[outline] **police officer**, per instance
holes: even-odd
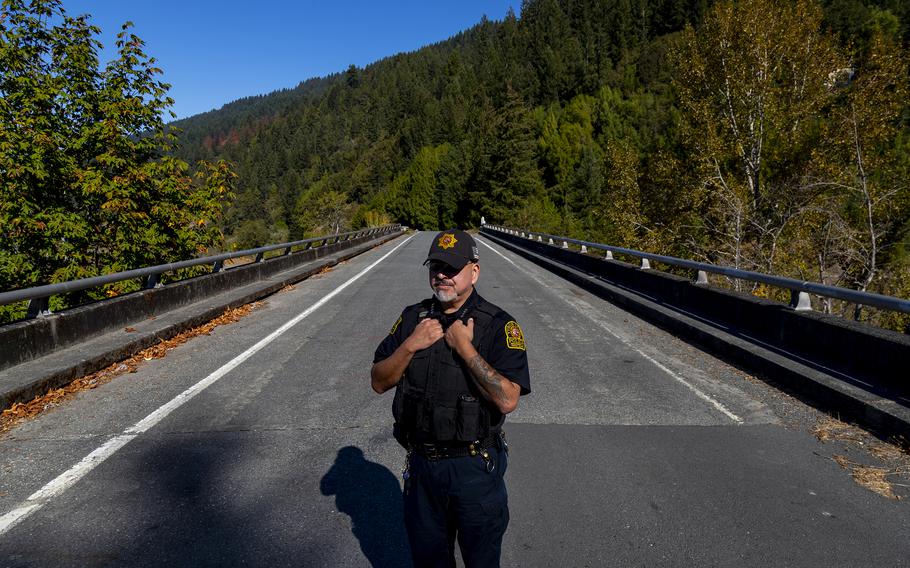
[[[466,566],[499,566],[502,540],[509,520],[506,490],[503,477],[507,467],[507,448],[502,428],[505,416],[516,408],[520,396],[531,392],[524,337],[518,323],[507,313],[481,297],[474,288],[480,274],[477,245],[468,233],[454,229],[441,232],[433,240],[426,260],[433,297],[405,308],[388,335],[376,350],[371,375],[373,389],[379,394],[396,387],[393,404],[394,436],[408,451],[404,477],[405,522],[415,566],[421,568],[426,566],[455,567],[454,546],[456,537]]]

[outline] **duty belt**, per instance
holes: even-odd
[[[499,434],[493,434],[481,440],[469,443],[452,444],[436,443],[420,443],[416,442],[411,444],[411,450],[415,453],[429,460],[433,461],[439,459],[464,457],[480,455],[486,450],[497,446],[497,438],[499,438]]]

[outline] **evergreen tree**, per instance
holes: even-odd
[[[518,93],[508,85],[505,105],[495,118],[493,124],[493,136],[489,148],[489,154],[486,159],[484,176],[486,180],[484,202],[476,216],[485,215],[487,219],[506,222],[513,222],[514,214],[528,198],[536,194],[542,185],[537,167],[536,142],[529,113]],[[476,223],[479,219],[471,220]]]

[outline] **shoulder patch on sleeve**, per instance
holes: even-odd
[[[514,321],[510,321],[504,325],[507,347],[510,349],[526,350],[525,343],[522,331],[519,325]]]
[[[389,333],[389,335],[393,335],[402,321],[402,316],[399,316],[399,317],[394,324],[391,329]]]

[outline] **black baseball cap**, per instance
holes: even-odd
[[[442,261],[457,269],[461,269],[469,262],[476,262],[479,258],[477,244],[468,232],[456,229],[450,229],[438,233],[434,238],[431,244],[427,258],[424,264],[434,260]]]

